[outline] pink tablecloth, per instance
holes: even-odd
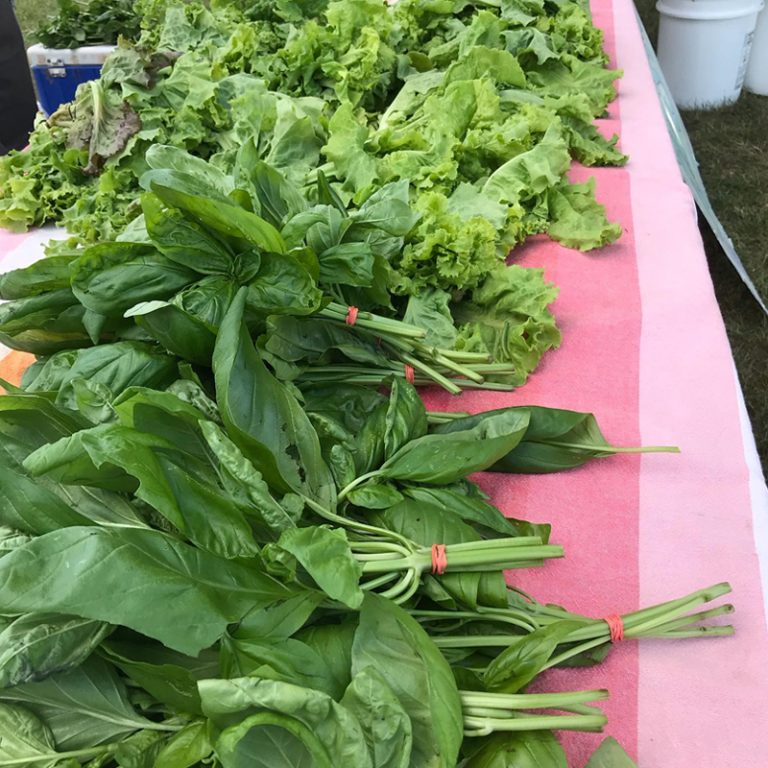
[[[508,514],[554,523],[553,539],[566,546],[566,559],[531,572],[515,572],[516,583],[544,600],[558,601],[591,615],[602,616],[673,598],[720,581],[730,581],[734,588],[736,637],[708,640],[626,642],[598,669],[548,672],[541,686],[548,689],[609,687],[613,696],[604,709],[610,717],[608,732],[618,737],[642,768],[758,768],[768,764],[768,733],[765,702],[768,697],[768,638],[765,597],[768,539],[768,501],[731,356],[700,241],[691,194],[682,182],[656,97],[631,0],[591,0],[596,22],[603,28],[616,65],[625,70],[618,99],[604,123],[607,130],[618,130],[631,161],[625,169],[574,170],[574,177],[597,176],[599,196],[626,231],[617,245],[587,256],[539,239],[514,253],[517,263],[542,267],[562,291],[554,308],[565,336],[562,349],[549,355],[527,386],[514,394],[482,392],[455,397],[430,393],[429,406],[473,410],[517,403],[536,403],[595,412],[609,439],[621,444],[678,444],[682,455],[618,456],[571,473],[541,477],[483,477],[483,484]],[[39,233],[24,238],[0,235],[3,270],[32,260],[39,254]],[[573,768],[581,768],[600,736],[580,734],[564,736]]]
[[[682,455],[619,456],[584,470],[545,477],[487,478],[486,487],[508,512],[554,523],[554,538],[566,546],[566,559],[534,572],[515,574],[516,583],[537,595],[601,616],[669,599],[727,579],[734,587],[736,637],[716,640],[650,641],[616,648],[608,662],[598,670],[555,671],[545,680],[546,687],[608,687],[613,695],[605,710],[611,719],[608,731],[621,740],[643,768],[739,768],[768,765],[768,734],[765,702],[768,695],[768,641],[765,606],[768,535],[766,492],[697,227],[693,199],[682,181],[657,99],[631,0],[592,0],[596,22],[603,28],[615,64],[626,72],[606,123],[621,134],[623,151],[632,158],[625,169],[597,169],[598,195],[626,231],[616,246],[585,256],[542,241],[515,254],[520,264],[543,267],[562,290],[554,309],[565,334],[562,349],[550,355],[527,386],[510,397],[489,393],[466,396],[463,408],[498,407],[502,403],[533,402],[596,412],[610,439],[619,443],[678,444]],[[597,736],[566,736],[573,766],[582,766]]]

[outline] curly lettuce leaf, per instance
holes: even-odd
[[[493,270],[482,284],[472,292],[471,297],[451,307],[458,329],[456,348],[472,352],[489,353],[495,362],[511,363],[516,369],[511,377],[505,376],[505,381],[518,386],[524,384],[528,376],[538,365],[545,352],[560,346],[561,336],[549,307],[557,296],[558,290],[554,285],[545,281],[542,270],[502,265]]]
[[[84,169],[84,173],[92,175],[98,173],[105,161],[117,154],[125,147],[129,139],[140,130],[141,124],[139,116],[118,93],[106,89],[99,79],[82,85],[78,90],[74,104],[63,106],[49,118],[49,124],[62,126],[68,133],[67,147],[88,150],[88,163]]]
[[[67,209],[86,193],[92,182],[83,172],[82,153],[76,150],[65,150],[59,131],[50,128],[42,119],[38,119],[36,128],[30,138],[30,148],[22,152],[12,152],[0,158],[0,226],[16,232],[26,231],[29,227],[41,225],[49,220],[60,220]]]
[[[558,60],[550,60],[526,72],[527,77],[535,92],[556,97],[583,93],[588,97],[592,108],[593,116],[597,117],[603,114],[607,106],[616,96],[614,81],[621,76],[621,71],[606,69],[601,61],[589,60],[584,62],[571,54],[562,54]]]
[[[423,216],[412,233],[401,254],[393,260],[393,278],[396,283],[390,287],[397,293],[417,294],[422,288],[431,287],[450,291],[473,288],[500,262],[500,256],[497,250],[497,229],[489,220],[481,216],[474,216],[465,221],[458,213],[450,211],[448,198],[440,192],[428,192],[418,197],[415,209]]]
[[[570,166],[570,156],[567,145],[563,137],[560,122],[551,123],[542,140],[530,150],[514,157],[494,172],[483,186],[483,193],[498,201],[513,204],[540,194],[558,184]]]
[[[594,195],[595,179],[591,177],[585,184],[563,183],[549,191],[548,199],[551,222],[547,231],[550,237],[568,247],[586,251],[602,247],[617,240],[622,235],[622,226],[616,223],[611,223],[606,219],[605,207],[597,202]]]
[[[334,114],[329,123],[329,139],[323,151],[326,156],[335,166],[337,173],[344,182],[343,188],[351,192],[361,193],[372,188],[377,180],[376,160],[366,152],[365,144],[368,138],[368,127],[359,122],[351,105],[343,105]]]

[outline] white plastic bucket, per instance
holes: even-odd
[[[768,95],[768,7],[759,15],[744,83],[744,87],[751,92],[762,95]]]
[[[730,103],[738,99],[743,85],[758,14],[763,7],[763,0],[658,0],[656,8],[661,13],[658,43],[658,58],[676,104],[683,108],[708,108]]]

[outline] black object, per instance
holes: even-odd
[[[10,0],[0,0],[0,156],[14,149],[22,149],[28,142],[29,135],[33,128],[37,107],[23,40]]]

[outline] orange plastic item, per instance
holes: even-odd
[[[23,373],[30,364],[34,362],[35,358],[33,355],[25,352],[12,351],[0,360],[0,378],[19,387]]]

